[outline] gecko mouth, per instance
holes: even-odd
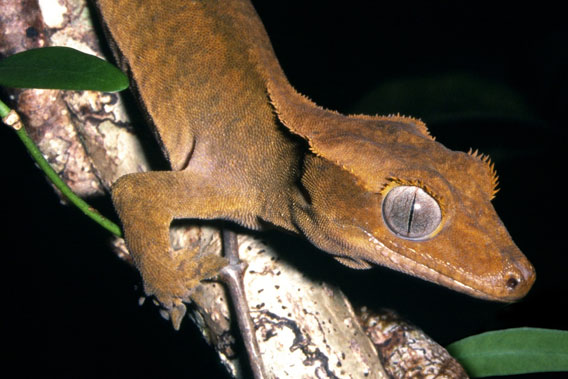
[[[504,294],[495,294],[496,287],[494,283],[488,283],[484,286],[489,290],[480,289],[441,272],[425,264],[413,260],[391,249],[386,246],[370,233],[359,227],[367,237],[369,242],[380,255],[382,259],[375,261],[365,260],[373,263],[383,265],[390,268],[452,289],[479,298],[489,300],[504,302],[512,302],[524,296],[533,282],[523,283],[523,279],[512,276],[506,279],[504,292],[509,292]],[[479,282],[479,280],[471,279],[472,282]]]

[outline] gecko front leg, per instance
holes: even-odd
[[[201,255],[196,251],[186,249],[173,250],[170,242],[169,231],[172,220],[179,218],[221,218],[230,212],[226,205],[236,203],[227,198],[222,192],[204,184],[206,182],[193,173],[187,171],[163,172],[148,172],[132,174],[121,177],[113,186],[112,193],[113,202],[122,223],[126,244],[143,279],[145,292],[148,296],[154,296],[169,313],[175,328],[177,329],[185,312],[184,301],[189,301],[189,296],[201,280],[213,277],[227,264],[227,260],[214,254]],[[212,209],[211,204],[225,205],[224,209],[218,208]]]
[[[264,371],[244,291],[242,279],[246,265],[238,259],[238,243],[234,232],[223,230],[223,247],[225,259],[213,254],[200,256],[197,250],[173,250],[170,243],[169,232],[171,222],[176,218],[230,218],[230,214],[236,210],[230,208],[230,204],[238,204],[223,194],[222,190],[204,184],[207,180],[199,180],[199,176],[186,170],[173,172],[149,172],[127,175],[121,178],[113,185],[112,194],[114,204],[122,222],[127,246],[143,278],[146,295],[155,296],[168,312],[174,326],[178,330],[186,309],[183,303],[188,301],[193,289],[203,280],[219,275],[220,279],[227,285],[234,305],[240,330],[248,353],[251,366],[255,378],[260,379],[264,378]]]

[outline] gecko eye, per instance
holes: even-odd
[[[437,201],[420,187],[412,186],[397,186],[390,190],[384,198],[382,208],[383,218],[386,224],[391,231],[398,236],[407,239],[423,239],[429,236],[434,232],[441,222],[441,210]]]

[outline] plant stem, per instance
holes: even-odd
[[[102,215],[74,193],[52,168],[43,156],[38,148],[29,136],[22,125],[18,115],[0,100],[0,116],[5,124],[12,127],[32,157],[41,169],[51,181],[71,203],[81,210],[86,215],[116,236],[122,237],[122,233],[120,227]],[[8,120],[9,116],[14,118],[9,122]]]

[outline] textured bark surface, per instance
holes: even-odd
[[[241,258],[249,264],[245,278],[248,299],[265,365],[271,377],[286,378],[383,378],[389,375],[383,370],[373,340],[383,322],[370,325],[368,316],[361,325],[348,300],[340,290],[322,282],[315,282],[281,259],[275,249],[250,235],[240,235],[239,240]],[[76,193],[84,197],[101,196],[117,178],[126,173],[148,170],[150,166],[146,151],[130,123],[120,95],[107,93],[40,90],[14,90],[7,93],[12,104],[20,113],[29,132],[54,168]],[[28,1],[0,0],[0,34],[0,54],[6,56],[30,48],[53,45],[74,47],[85,52],[102,56],[98,40],[92,30],[91,16],[82,0],[60,0]],[[213,346],[232,375],[240,376],[241,357],[235,353],[235,331],[230,328],[230,319],[225,291],[219,283],[210,282],[202,285],[195,291],[193,311],[190,316],[199,326],[208,342]],[[196,246],[200,249],[220,253],[219,230],[209,226],[193,227],[184,222],[176,222],[172,228],[171,239],[174,247]],[[130,258],[122,240],[116,239],[113,244],[118,255],[128,262]],[[400,354],[400,360],[383,359],[384,363],[397,366],[410,355]],[[412,372],[412,365],[420,364],[411,356],[404,372]],[[439,353],[440,347],[429,341],[429,345],[420,345],[420,350],[432,348]],[[390,368],[386,371],[397,377],[407,377]],[[391,330],[399,321],[394,321],[383,327]],[[389,349],[402,349],[393,345],[390,339]]]
[[[379,353],[380,358],[387,373],[394,378],[442,378],[446,379],[457,378],[462,379],[468,377],[461,365],[442,347],[425,334],[422,330],[402,319],[392,311],[382,311],[378,313],[372,313],[364,307],[360,313],[360,320],[367,334],[375,345]]]

